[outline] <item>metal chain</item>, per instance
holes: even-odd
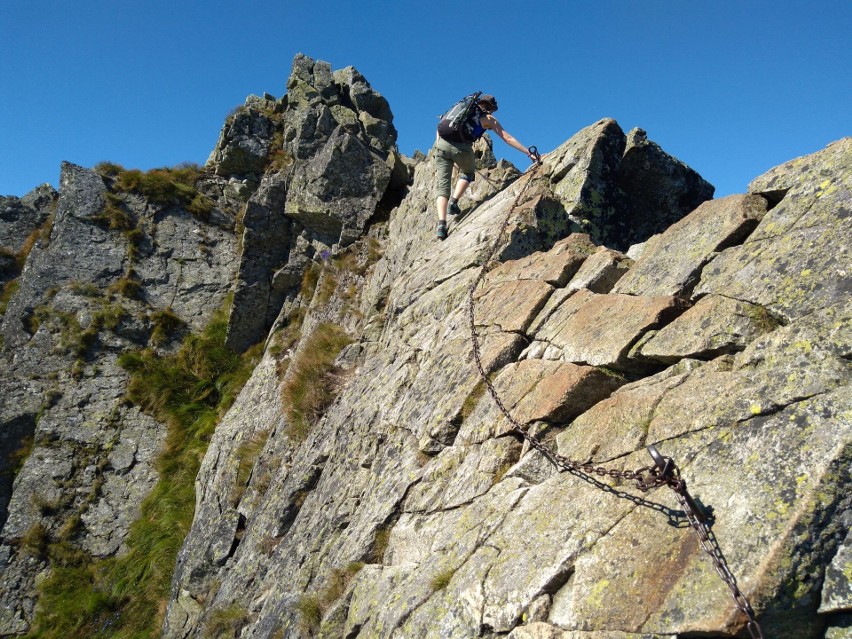
[[[700,506],[687,491],[686,481],[680,478],[680,470],[672,458],[662,456],[653,445],[647,447],[655,465],[632,470],[609,469],[592,463],[573,460],[552,451],[518,422],[504,404],[492,383],[482,363],[479,339],[475,321],[475,292],[489,270],[489,265],[500,247],[500,243],[511,217],[530,185],[541,164],[537,162],[526,176],[526,181],[515,197],[477,276],[468,293],[468,316],[472,341],[473,354],[480,376],[495,404],[512,426],[512,432],[519,436],[560,471],[566,471],[590,480],[597,487],[646,505],[650,504],[595,480],[594,477],[608,477],[634,483],[636,487],[643,492],[665,485],[673,490],[689,524],[697,536],[701,547],[713,562],[715,570],[730,590],[736,606],[747,618],[746,626],[752,639],[765,639],[749,602],[738,586],[736,578],[731,571],[711,529],[706,515]]]
[[[713,562],[717,573],[722,580],[728,587],[737,608],[744,614],[748,621],[746,626],[752,639],[763,639],[762,631],[755,617],[755,613],[747,598],[739,589],[736,578],[731,571],[714,535],[706,520],[701,517],[701,511],[696,512],[690,507],[684,481],[682,490],[674,489],[676,498],[680,504],[691,527],[698,537],[701,547]]]

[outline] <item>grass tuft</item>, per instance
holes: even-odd
[[[384,556],[390,544],[391,528],[388,526],[382,526],[376,531],[371,551],[371,562],[380,564],[384,562]]]
[[[12,478],[18,475],[32,452],[34,445],[34,436],[25,436],[20,442],[18,447],[10,452],[8,458],[8,472]]]
[[[267,159],[267,172],[280,172],[292,166],[295,160],[291,153],[284,149],[284,134],[283,130],[278,130],[274,133]]]
[[[433,591],[437,591],[445,589],[449,584],[455,573],[455,570],[449,569],[438,573],[431,578],[430,585]]]
[[[335,398],[340,382],[340,370],[333,364],[336,358],[344,347],[352,341],[344,331],[335,324],[325,323],[316,327],[301,346],[288,371],[289,376],[282,388],[282,398],[288,418],[288,436],[297,441],[304,441],[312,428]]]
[[[316,262],[311,262],[311,263],[304,273],[300,290],[300,294],[303,300],[307,301],[313,298],[322,270],[322,266]]]
[[[135,229],[137,225],[136,221],[130,213],[125,209],[121,198],[111,193],[107,193],[103,211],[98,215],[92,218],[95,222],[110,230],[131,231]]]
[[[180,334],[181,331],[186,328],[186,323],[172,311],[170,307],[164,310],[154,312],[150,316],[153,328],[150,338],[150,343],[156,346],[161,346],[171,341]]]
[[[202,635],[203,639],[234,639],[239,636],[239,633],[249,620],[249,615],[245,608],[237,604],[234,604],[225,608],[215,610],[211,613],[210,618]]]
[[[319,628],[323,615],[318,596],[314,595],[302,595],[296,605],[296,609],[299,616],[300,628],[302,632],[309,635]]]
[[[28,257],[38,240],[48,238],[52,227],[52,218],[46,224],[30,233],[24,242],[21,249],[16,256],[16,263],[19,270],[23,269],[23,267]]]
[[[331,608],[345,593],[351,581],[366,564],[360,562],[351,562],[343,568],[336,568],[332,570],[322,589],[316,593],[303,595],[296,604],[296,609],[299,615],[301,630],[306,634],[311,634],[319,628],[324,616]]]
[[[351,562],[343,568],[334,568],[325,586],[320,593],[320,601],[324,609],[327,609],[344,595],[350,583],[355,576],[363,568],[365,564],[361,562]]]
[[[20,279],[17,278],[5,283],[0,291],[0,318],[4,315],[8,307],[8,305],[11,299],[20,287]]]
[[[23,551],[32,557],[39,558],[45,557],[48,545],[50,540],[48,531],[42,523],[35,523],[27,530],[20,540],[20,545]]]
[[[94,166],[94,171],[102,176],[112,178],[116,177],[125,171],[124,167],[115,163],[104,161]]]
[[[141,294],[142,288],[141,284],[134,270],[130,269],[126,274],[112,285],[110,289],[127,299],[139,299]]]
[[[211,200],[197,191],[196,184],[201,175],[202,168],[196,164],[186,163],[170,168],[158,168],[145,172],[135,169],[126,170],[118,164],[102,163],[95,167],[96,171],[110,179],[114,190],[126,193],[139,193],[153,203],[165,206],[182,206],[195,216],[206,219],[214,206]]]

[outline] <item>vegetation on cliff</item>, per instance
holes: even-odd
[[[119,362],[131,375],[126,398],[168,426],[169,432],[157,465],[160,476],[158,484],[142,504],[140,517],[132,526],[126,542],[127,552],[118,557],[97,560],[71,545],[76,527],[72,521],[66,526],[64,535],[55,541],[33,533],[29,542],[30,552],[43,553],[51,562],[51,574],[41,585],[41,598],[29,639],[154,637],[158,635],[176,556],[191,523],[194,510],[194,481],[216,423],[230,406],[257,363],[257,348],[239,356],[224,346],[228,314],[219,310],[202,333],[189,335],[175,355],[161,355],[150,349],[123,354]]]
[[[127,169],[117,164],[105,162],[97,165],[94,170],[112,181],[112,188],[119,193],[138,193],[154,204],[183,206],[194,215],[205,218],[213,208],[213,201],[198,192],[195,186],[202,172],[201,167],[191,163],[186,163],[170,168],[158,168],[144,172],[137,169]],[[127,229],[127,222],[112,200],[112,207],[108,207],[109,219],[111,228]]]

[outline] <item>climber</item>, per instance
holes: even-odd
[[[447,213],[457,215],[462,212],[457,202],[475,177],[475,159],[472,144],[488,130],[492,131],[506,143],[525,154],[534,161],[539,161],[539,157],[532,146],[529,150],[503,128],[497,119],[492,115],[498,108],[496,99],[490,94],[474,93],[459,102],[444,115],[439,123],[435,143],[433,148],[436,161],[438,194],[436,201],[438,216],[437,237],[442,240],[447,237]],[[451,176],[454,163],[459,167],[460,174],[451,198]]]

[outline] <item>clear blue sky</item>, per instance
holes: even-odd
[[[522,143],[550,151],[583,127],[605,117],[614,117],[625,131],[640,126],[668,152],[690,165],[717,187],[716,197],[744,191],[749,181],[774,165],[817,150],[852,131],[852,1],[631,0],[448,2],[444,0],[347,1],[261,0],[230,2],[222,0],[0,0],[0,195],[22,195],[44,181],[57,185],[61,160],[90,167],[105,160],[141,170],[187,162],[205,163],[228,113],[250,94],[284,95],[293,56],[299,52],[331,63],[334,69],[354,65],[391,104],[403,154],[430,148],[437,115],[465,93],[480,89],[499,98],[498,118]],[[525,168],[525,158],[498,141],[496,153]]]

